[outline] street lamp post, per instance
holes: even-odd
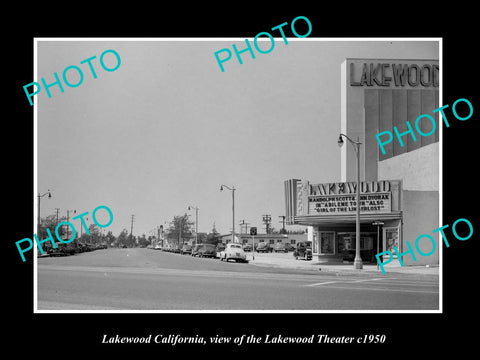
[[[235,243],[235,215],[234,198],[235,188],[233,185],[230,189],[230,187],[225,185],[221,185],[220,190],[222,192],[224,187],[230,190],[231,190],[232,194],[232,243]]]
[[[68,223],[70,218],[69,216],[69,212],[72,211],[73,211],[74,214],[76,214],[76,210],[67,210],[67,221]],[[66,226],[67,230],[66,239],[69,239],[69,228],[70,227]]]
[[[356,212],[356,253],[354,263],[354,269],[363,269],[363,263],[361,258],[360,249],[360,148],[361,142],[360,144],[358,137],[356,141],[351,140],[347,135],[340,133],[339,137],[338,142],[339,147],[343,146],[343,141],[342,136],[346,138],[354,147],[356,153],[357,159],[357,182],[356,197],[357,201]]]
[[[373,226],[377,226],[377,254],[379,253],[379,249],[380,235],[380,226],[382,226],[385,224],[381,221],[377,220],[372,223]],[[379,264],[377,260],[377,270],[379,270]]]
[[[196,217],[195,224],[195,246],[197,245],[198,241],[198,209],[199,211],[198,207],[190,206],[189,205],[188,210],[196,209],[195,210]]]
[[[42,197],[46,195],[48,195],[48,198],[51,198],[51,193],[49,189],[48,190],[46,193],[42,194],[38,193],[37,212],[37,236],[40,237],[40,224],[41,220],[40,211],[40,202]]]

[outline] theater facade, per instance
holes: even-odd
[[[331,135],[332,141],[337,141],[340,132],[360,143],[360,249],[363,262],[376,262],[374,255],[385,250],[393,251],[394,246],[401,252],[408,251],[406,240],[413,244],[417,237],[441,226],[439,219],[439,188],[440,140],[438,114],[431,112],[439,106],[439,60],[361,59],[346,59],[340,66],[341,96],[341,120],[338,133]],[[356,221],[357,156],[354,147],[346,141],[339,150],[341,166],[340,176],[328,183],[317,183],[312,179],[289,179],[284,182],[287,224],[308,225],[314,256],[320,260],[343,261],[353,261],[355,251]],[[436,122],[436,130],[428,137],[417,136],[415,142],[409,134],[402,137],[404,147],[396,140],[386,145],[384,154],[380,151],[375,135],[384,131],[392,131],[395,126],[400,133],[407,131],[406,121],[413,125],[417,117],[426,113],[432,115]],[[435,265],[439,263],[439,238],[437,232],[434,237],[437,244],[435,253],[426,257],[418,256],[416,261],[407,253],[402,259],[405,265]],[[423,253],[430,253],[432,246],[430,242],[418,244]],[[420,124],[423,133],[429,133],[433,124],[427,122]]]

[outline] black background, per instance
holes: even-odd
[[[4,233],[2,245],[4,264],[2,293],[4,314],[2,343],[16,354],[24,354],[31,349],[34,357],[43,354],[53,358],[75,355],[86,356],[138,356],[146,352],[161,358],[170,358],[186,351],[199,355],[256,353],[260,350],[279,355],[290,349],[300,356],[320,356],[324,355],[374,357],[434,355],[448,349],[463,353],[474,345],[476,328],[473,317],[477,312],[476,296],[479,222],[477,208],[478,190],[476,170],[479,166],[477,124],[480,111],[478,96],[473,90],[477,83],[478,61],[474,9],[457,2],[448,4],[448,8],[438,3],[399,2],[389,4],[366,2],[351,5],[347,3],[296,7],[276,3],[263,9],[243,3],[222,3],[215,6],[203,4],[195,8],[187,3],[180,4],[181,10],[161,3],[112,3],[102,6],[90,3],[58,4],[51,2],[22,8],[14,6],[5,11],[2,27],[5,46],[2,52],[3,74],[8,83],[3,86],[4,111],[3,150],[5,182],[2,187]],[[444,247],[443,290],[444,314],[85,314],[33,314],[33,259],[31,252],[23,264],[14,242],[32,236],[34,212],[33,171],[33,109],[26,100],[23,85],[33,82],[33,37],[250,37],[301,15],[311,20],[313,31],[309,37],[443,37],[443,104],[451,104],[459,98],[467,98],[474,106],[474,116],[466,121],[457,121],[448,109],[450,128],[443,128],[443,224],[451,224],[459,218],[468,218],[474,225],[474,236],[466,241],[455,240],[448,229],[451,248]],[[332,336],[362,336],[366,334],[386,334],[387,342],[380,345],[242,345],[167,345],[101,345],[102,334],[118,334],[122,336],[145,336],[149,334],[178,334],[185,336],[200,335],[206,337],[217,335],[235,337],[244,334],[298,336],[325,334]]]

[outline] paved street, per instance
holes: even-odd
[[[438,276],[430,276],[396,273],[384,275],[372,273],[320,273],[316,271],[263,266],[231,262],[225,263],[217,259],[206,259],[142,248],[99,250],[67,257],[38,258],[38,310],[45,310],[288,310],[437,310],[439,306],[439,295]]]

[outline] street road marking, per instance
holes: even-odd
[[[354,283],[365,282],[375,281],[380,280],[385,280],[381,278],[375,278],[373,279],[366,279],[354,281]],[[395,278],[389,278],[389,280],[393,279]]]
[[[381,287],[368,287],[370,286],[361,287],[357,287],[343,286],[348,284],[365,283],[367,286],[370,282],[383,281],[375,284],[384,286],[387,285],[392,285],[394,286],[403,285],[415,287],[421,286],[424,287],[434,287],[439,285],[434,283],[428,284],[418,284],[406,282],[382,282],[384,281],[397,279],[395,278],[375,278],[371,279],[350,280],[338,281],[330,281],[305,285],[302,286],[314,287],[339,283],[335,286],[327,286],[325,287],[336,289],[356,290],[377,291],[409,292],[420,293],[427,293],[438,294],[438,291],[434,291],[406,289],[393,288]]]
[[[379,288],[374,288],[368,287],[360,288],[341,286],[329,286],[329,288],[338,289],[354,290],[373,291],[382,291],[389,292],[387,291],[396,292],[405,292],[420,293],[424,293],[437,294],[440,292],[436,291],[429,291],[415,290],[399,289]]]
[[[329,281],[327,282],[317,283],[305,285],[306,286],[312,287],[317,286],[325,285],[328,284],[337,283],[337,281]]]

